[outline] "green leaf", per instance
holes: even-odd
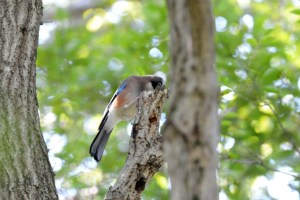
[[[228,118],[237,118],[238,116],[238,114],[234,112],[230,112],[226,114],[225,117]]]
[[[268,37],[263,38],[261,42],[263,44],[267,44],[272,43],[275,39],[275,38],[271,36],[266,36]]]
[[[272,85],[266,85],[268,86],[264,86],[264,90],[267,92],[278,93],[279,92],[278,89],[277,89]]]
[[[269,29],[265,31],[264,35],[266,36],[273,32],[274,29]]]
[[[233,91],[229,89],[226,89],[224,90],[220,93],[220,96],[223,96]]]
[[[263,75],[263,77],[262,77],[264,81],[271,81],[279,79],[281,75],[281,70],[280,70],[276,68],[269,68]]]
[[[239,159],[240,157],[241,156],[237,153],[231,153],[228,155],[229,159]]]
[[[300,9],[294,9],[296,10],[292,10],[291,13],[295,14],[300,15]]]
[[[232,124],[232,122],[228,120],[222,120],[221,125],[224,126],[228,126]]]
[[[257,42],[254,38],[251,38],[247,39],[247,41],[252,47],[256,47],[257,46]]]

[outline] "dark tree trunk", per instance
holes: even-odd
[[[42,0],[0,0],[0,195],[2,200],[39,199],[58,199],[54,182],[54,175],[48,159],[47,147],[44,141],[40,127],[36,89],[36,62],[38,42],[39,27],[41,22],[42,12]]]
[[[217,112],[218,106],[217,102],[219,91],[214,63],[215,59],[214,36],[214,22],[210,0],[167,0],[169,13],[171,40],[170,41],[171,63],[170,74],[170,109],[164,131],[164,150],[172,187],[171,196],[171,200],[214,200],[218,199],[218,191],[216,182],[217,154],[216,150],[219,127]]]

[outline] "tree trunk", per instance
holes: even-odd
[[[214,200],[218,199],[218,191],[216,181],[217,157],[216,149],[219,126],[217,113],[218,107],[217,103],[219,91],[214,63],[215,58],[214,39],[214,21],[212,15],[212,10],[210,0],[167,0],[169,13],[171,40],[170,43],[171,61],[170,76],[170,109],[164,130],[164,150],[172,189],[171,194],[171,200]]]
[[[11,200],[30,199],[34,200],[43,199],[58,199],[54,182],[54,175],[48,159],[47,147],[44,141],[40,127],[36,89],[36,62],[38,42],[39,27],[41,22],[42,12],[42,0],[0,0],[0,95],[0,195],[2,200]]]
[[[105,198],[107,200],[141,200],[141,193],[145,188],[149,181],[165,162],[162,149],[162,138],[159,133],[159,125],[163,104],[167,94],[166,90],[160,91],[156,90],[156,91],[143,92],[139,98],[138,111],[134,121],[129,147],[129,153],[123,168],[121,171],[116,183],[110,188]]]

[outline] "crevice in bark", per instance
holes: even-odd
[[[145,189],[146,181],[144,177],[142,177],[136,182],[135,189],[138,193],[140,193]]]

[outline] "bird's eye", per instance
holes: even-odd
[[[160,82],[159,81],[158,86],[161,86],[163,84]]]

